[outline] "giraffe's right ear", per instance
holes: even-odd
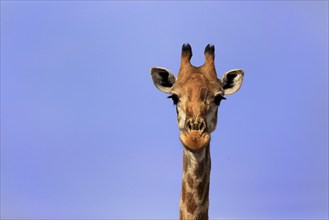
[[[164,68],[160,67],[152,67],[151,70],[152,79],[155,86],[161,91],[169,94],[172,87],[175,83],[176,79],[174,75],[168,70]]]

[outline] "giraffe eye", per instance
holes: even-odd
[[[220,105],[221,100],[226,100],[226,98],[221,95],[217,95],[216,97],[215,95],[214,102],[216,105]]]
[[[173,95],[167,97],[167,98],[171,98],[173,100],[173,104],[176,105],[179,101],[179,97],[177,95],[173,94]]]

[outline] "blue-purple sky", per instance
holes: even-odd
[[[208,42],[216,46],[216,66],[219,77],[229,69],[240,68],[245,70],[244,84],[239,92],[231,96],[221,105],[217,129],[212,136],[211,149],[212,163],[209,216],[213,219],[241,218],[282,219],[328,219],[328,1],[233,1],[181,2],[165,1],[1,1],[1,219],[69,219],[128,219],[177,219],[178,215],[182,170],[182,147],[179,141],[175,109],[171,101],[154,87],[149,71],[151,66],[164,66],[176,74],[179,68],[180,49],[183,43],[190,42],[194,55],[191,63],[199,66],[204,62],[203,51]]]

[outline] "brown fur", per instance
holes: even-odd
[[[201,220],[207,220],[208,218],[208,212],[202,212],[198,214],[196,218],[196,219]]]
[[[206,183],[208,183],[208,179],[207,178],[203,178],[200,183],[199,183],[197,187],[197,191],[199,198],[201,198],[205,190]]]
[[[186,198],[186,208],[188,212],[189,213],[193,215],[197,207],[197,206],[196,202],[192,193],[187,193]]]
[[[203,176],[205,167],[203,166],[205,166],[204,162],[200,164],[199,164],[196,170],[196,173],[195,173],[198,178],[201,178]]]
[[[188,174],[187,177],[187,182],[189,187],[192,188],[193,186],[194,181],[193,180],[191,176],[191,175]]]
[[[188,162],[187,157],[184,153],[183,158],[183,164],[184,172],[187,172]]]
[[[186,189],[185,184],[182,184],[182,191],[181,196],[183,203],[185,203],[186,193]]]
[[[184,168],[182,187],[181,201],[180,208],[180,219],[188,219],[202,220],[207,219],[208,215],[208,210],[209,198],[208,200],[209,192],[210,168],[210,162],[209,151],[209,145],[204,150],[204,157],[199,159],[201,160],[197,163],[192,164],[191,162],[183,164],[190,164],[190,166]],[[194,156],[200,157],[201,153],[191,154],[186,148],[184,151],[184,158],[189,161],[195,160]]]

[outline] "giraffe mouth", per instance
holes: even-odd
[[[210,134],[207,132],[202,132],[198,130],[187,131],[185,129],[181,131],[180,135],[180,139],[183,145],[190,150],[195,151],[199,151],[203,149],[207,146],[209,145],[210,139]]]

